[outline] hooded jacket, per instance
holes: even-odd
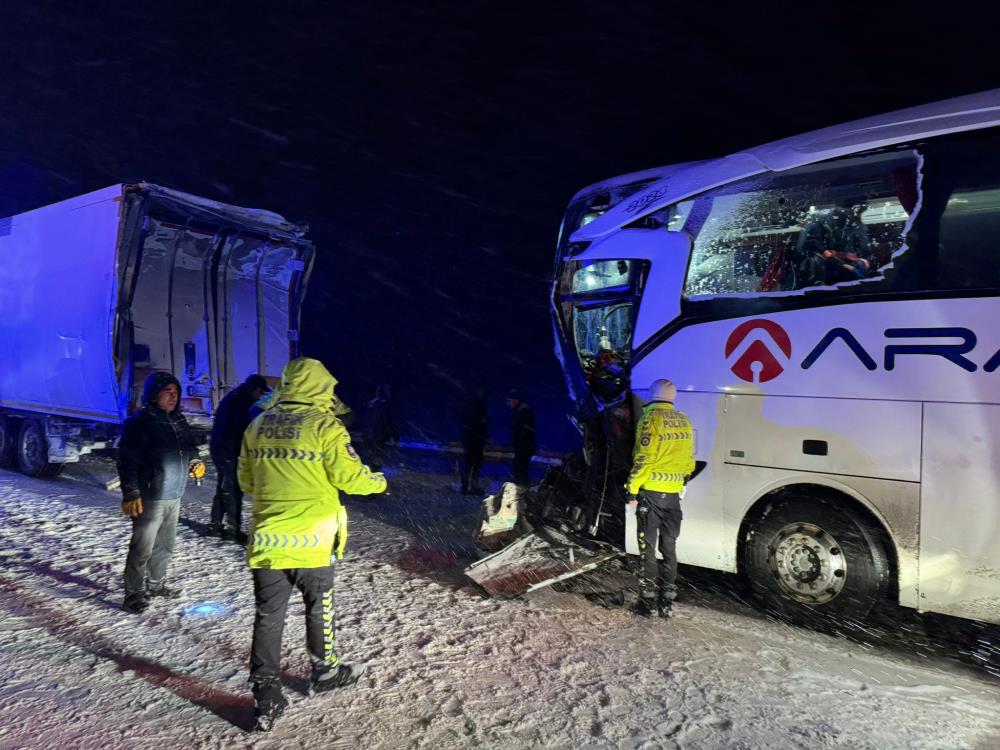
[[[286,365],[272,406],[254,419],[244,436],[238,463],[238,480],[243,491],[253,496],[253,518],[248,546],[248,567],[278,569],[323,567],[329,565],[336,543],[339,556],[346,542],[347,515],[338,498],[341,490],[358,496],[382,492],[386,486],[384,475],[370,471],[360,460],[350,444],[350,436],[333,411],[333,393],[336,380],[318,360],[299,357]]]
[[[144,385],[143,398],[144,408],[125,420],[119,446],[117,465],[124,500],[131,501],[141,497],[145,504],[166,500],[179,499],[185,491],[190,460],[196,456],[196,445],[188,424],[178,407],[168,413],[157,406],[156,399],[160,392],[169,385],[175,385],[180,391],[180,383],[171,373],[155,372],[148,377]]]
[[[210,450],[213,460],[223,461],[228,459],[235,460],[239,455],[243,435],[251,420],[250,412],[255,402],[251,387],[244,383],[234,389],[222,399],[214,417],[210,441]]]

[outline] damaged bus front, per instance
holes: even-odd
[[[565,470],[543,505],[581,534],[595,534],[635,554],[634,516],[623,501],[636,420],[649,383],[664,376],[678,385],[677,407],[691,417],[701,475],[687,486],[677,551],[680,562],[745,575],[766,607],[784,617],[816,624],[862,618],[881,602],[1000,623],[1000,552],[994,541],[1000,527],[1000,406],[999,266],[995,261],[995,240],[1000,226],[1000,91],[990,91],[836,126],[710,161],[614,179],[582,191],[570,205],[559,237],[552,301],[557,347],[584,442],[579,461]]]

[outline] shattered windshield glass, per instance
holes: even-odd
[[[627,362],[632,333],[631,317],[632,303],[618,303],[590,309],[573,308],[573,324],[576,346],[582,363],[586,369],[612,361],[623,363]]]
[[[573,274],[572,293],[585,292],[616,287],[627,286],[630,278],[631,262],[626,260],[608,260],[591,262]]]
[[[787,292],[808,288],[878,282],[895,257],[905,251],[905,234],[919,206],[919,157],[912,149],[814,165],[785,174],[772,174],[724,186],[697,199],[683,223],[695,240],[685,290],[686,296]]]

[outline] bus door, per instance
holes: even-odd
[[[997,540],[1000,518],[1000,404],[968,404],[924,403],[920,528],[919,581],[919,609],[994,622],[1000,621],[1000,546]]]

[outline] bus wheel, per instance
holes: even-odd
[[[880,530],[865,518],[828,499],[803,495],[790,495],[774,501],[752,525],[747,536],[745,552],[746,570],[754,592],[767,610],[787,620],[820,628],[841,625],[846,622],[863,620],[874,606],[886,600],[890,579],[891,568]]]
[[[18,436],[17,447],[17,462],[19,470],[26,475],[34,477],[52,477],[58,475],[63,468],[63,464],[49,462],[47,440],[42,421],[30,418],[23,420]]]
[[[14,446],[17,441],[17,422],[3,415],[0,415],[0,468],[7,468],[13,466],[15,459],[15,450]]]

